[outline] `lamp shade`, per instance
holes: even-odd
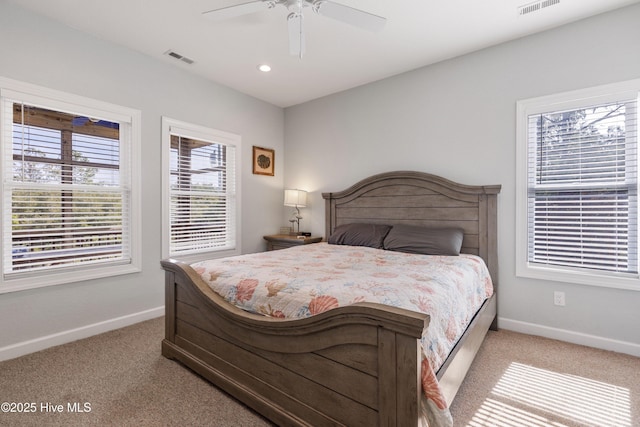
[[[285,189],[284,200],[284,206],[306,207],[307,192],[303,190],[293,189]]]

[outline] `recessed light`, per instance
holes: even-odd
[[[267,73],[267,72],[271,71],[271,67],[269,65],[265,64],[261,64],[257,66],[257,67],[259,71]]]

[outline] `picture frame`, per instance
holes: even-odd
[[[253,146],[253,174],[272,176],[274,175],[275,150],[267,148],[257,146]]]

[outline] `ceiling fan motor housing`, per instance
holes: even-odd
[[[287,8],[289,10],[293,12],[299,12],[305,7],[309,7],[312,3],[313,2],[306,0],[284,0],[284,4]]]

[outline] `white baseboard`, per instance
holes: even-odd
[[[128,326],[137,323],[159,317],[164,315],[165,310],[164,306],[159,307],[128,315],[57,333],[14,344],[0,348],[0,361],[11,359],[48,348],[85,338],[102,333]]]
[[[539,336],[591,347],[627,354],[640,357],[640,345],[634,343],[622,341],[556,328],[499,317],[498,322],[499,329],[504,329],[526,334]]]

